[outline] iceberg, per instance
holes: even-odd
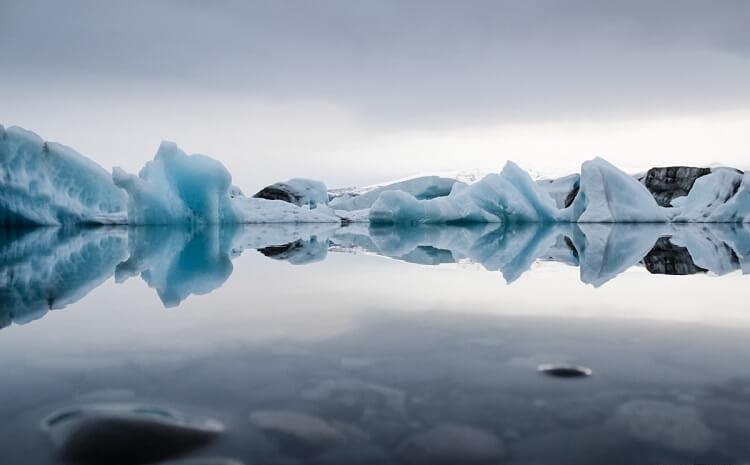
[[[580,187],[580,174],[574,174],[555,179],[541,179],[536,181],[539,186],[552,197],[555,202],[557,207],[561,209],[569,207],[577,195]]]
[[[420,200],[408,193],[401,191],[385,191],[370,208],[370,222],[385,224],[453,223],[492,222],[520,223],[529,222],[557,222],[560,212],[553,199],[532,180],[530,176],[513,162],[508,162],[500,174],[490,174],[480,181],[468,186],[459,184],[455,185],[448,196],[425,200]]]
[[[340,223],[341,219],[327,205],[327,190],[322,182],[298,178],[274,186],[285,186],[290,197],[285,201],[280,194],[272,198],[270,186],[252,197],[245,197],[240,189],[231,185],[231,175],[221,163],[204,155],[188,155],[173,143],[163,141],[154,160],[146,164],[137,177],[118,168],[113,169],[113,182],[128,193],[128,217],[131,224],[147,225],[186,224],[294,223]],[[277,187],[275,192],[282,192],[281,187]],[[259,195],[265,192],[265,197]]]
[[[600,157],[584,162],[579,173],[556,179],[536,181],[515,163],[508,161],[500,173],[490,175],[470,184],[442,176],[425,176],[362,189],[336,189],[329,191],[323,182],[304,178],[295,178],[269,185],[248,198],[233,184],[231,175],[221,162],[205,155],[188,155],[173,142],[162,142],[154,158],[135,175],[114,167],[111,175],[91,160],[65,146],[44,141],[35,134],[16,127],[6,130],[0,127],[0,224],[60,225],[65,224],[191,225],[292,223],[453,224],[480,223],[646,223],[713,222],[738,223],[750,222],[750,175],[730,168],[669,167],[652,169],[636,177],[627,174]]]
[[[421,176],[411,179],[385,184],[366,191],[361,193],[355,192],[345,192],[333,198],[330,202],[331,207],[338,210],[350,211],[370,208],[382,193],[389,191],[399,191],[407,193],[419,200],[423,200],[432,199],[449,195],[456,184],[466,185],[454,179],[437,176]]]
[[[110,174],[98,165],[69,147],[43,140],[35,134],[18,127],[11,127],[6,130],[0,125],[0,224],[21,224],[54,225],[81,223],[124,223],[128,221],[126,211],[127,194],[114,185]]]
[[[580,178],[580,187],[575,199],[566,210],[565,220],[586,223],[638,222],[664,222],[668,221],[667,209],[659,206],[654,198],[644,185],[605,160],[599,157],[583,163]]]
[[[641,181],[646,187],[660,206],[665,207],[673,206],[672,200],[687,195],[691,190],[696,180],[711,173],[711,168],[704,168],[681,166],[673,166],[671,167],[659,167],[649,169],[643,177]]]
[[[147,163],[137,176],[127,173],[118,167],[113,170],[112,178],[115,184],[128,193],[128,217],[130,223],[142,225],[208,223],[237,223],[238,219],[231,205],[229,191],[231,184],[231,175],[221,163],[203,155],[187,155],[173,143],[163,141],[153,161]]]
[[[679,214],[674,216],[673,221],[678,222],[735,222],[733,216],[737,209],[726,205],[728,201],[737,195],[743,180],[743,174],[734,169],[726,168],[718,168],[709,174],[697,179],[687,195],[673,200],[672,205],[679,209]]]

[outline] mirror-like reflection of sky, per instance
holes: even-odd
[[[598,287],[582,282],[585,266],[619,270],[641,238],[654,243],[663,232],[625,230],[603,236],[589,230],[586,244],[590,255],[597,238],[605,237],[605,257],[587,256],[577,238],[579,266],[551,260],[548,245],[559,252],[557,234],[521,231],[487,235],[486,230],[366,231],[380,251],[369,250],[340,231],[265,228],[244,229],[231,237],[217,230],[205,234],[111,230],[105,234],[79,231],[47,244],[35,235],[33,253],[14,263],[8,249],[19,241],[4,242],[3,307],[13,298],[42,299],[45,291],[69,303],[25,324],[11,324],[0,331],[0,361],[8,374],[0,385],[1,434],[10,463],[58,463],[60,458],[37,428],[41,419],[58,408],[111,398],[140,399],[203,413],[220,420],[228,427],[220,439],[192,453],[197,456],[228,456],[250,463],[479,463],[599,463],[616,455],[615,463],[737,463],[750,457],[744,438],[750,433],[748,348],[747,277],[741,274],[742,256],[735,252],[725,275],[704,272],[683,276],[650,274],[638,258]],[[258,423],[270,411],[314,415],[343,438],[339,443],[299,446],[309,435],[291,445]],[[538,364],[575,363],[594,369],[589,379],[555,379],[538,374]],[[526,271],[507,284],[502,274],[523,261],[519,250],[539,250]],[[440,447],[443,442],[472,444],[486,455],[473,456],[459,447],[455,456]],[[671,231],[672,241],[685,244],[706,235]],[[74,290],[65,288],[77,278],[86,281]],[[446,250],[455,263],[415,264],[444,261]],[[483,265],[464,256],[486,257]],[[511,241],[520,237],[537,237],[535,241]],[[505,265],[491,272],[489,263]],[[273,246],[268,237],[284,239]]]

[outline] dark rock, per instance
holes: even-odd
[[[576,182],[573,188],[567,195],[564,202],[564,207],[566,208],[573,204],[579,192],[580,188],[580,182]]]
[[[318,205],[326,205],[329,199],[329,195],[325,184],[319,181],[299,178],[295,178],[284,182],[277,182],[262,189],[253,196],[259,198],[270,200],[280,200],[300,206],[307,206],[314,208]]]
[[[543,374],[555,377],[566,378],[588,377],[592,375],[593,371],[589,368],[581,366],[562,364],[547,364],[538,366],[538,371]]]
[[[245,465],[241,461],[229,458],[219,457],[202,457],[200,458],[193,458],[189,459],[179,460],[164,462],[160,462],[156,465]]]
[[[695,180],[712,172],[709,168],[686,167],[680,166],[674,166],[672,167],[657,167],[649,169],[643,181],[644,184],[652,194],[659,205],[665,207],[670,207],[672,199],[687,195],[692,188]]]
[[[272,185],[262,189],[254,195],[254,197],[272,200],[280,200],[298,205],[302,197],[298,195],[288,189],[278,185]]]
[[[223,431],[223,426],[216,420],[188,415],[175,410],[151,405],[124,403],[109,403],[84,405],[67,408],[54,413],[43,421],[42,426],[65,460],[81,464],[92,464],[115,463],[122,465],[133,465],[157,462],[176,457],[206,444]]]
[[[699,273],[704,273],[708,270],[696,266],[687,248],[675,245],[669,239],[663,237],[658,240],[650,252],[644,257],[643,262],[648,271],[653,274],[682,275],[689,275]]]

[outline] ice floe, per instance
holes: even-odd
[[[328,190],[323,182],[301,178],[271,184],[248,198],[233,184],[231,174],[219,161],[204,155],[188,155],[172,142],[163,142],[154,158],[136,176],[116,167],[111,176],[95,163],[72,149],[43,140],[31,132],[15,127],[6,130],[0,127],[0,222],[6,224],[126,223],[133,225],[275,223],[331,223],[368,222],[381,224],[530,223],[717,222],[740,223],[750,221],[750,176],[732,168],[667,167],[650,169],[646,174],[635,177],[623,172],[600,157],[582,163],[581,172],[557,179],[534,181],[528,173],[511,161],[503,169],[468,185],[455,179],[437,176],[423,176],[364,189]]]

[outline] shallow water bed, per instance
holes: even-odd
[[[746,341],[750,333],[742,229],[714,227],[571,227],[378,229],[292,226],[232,229],[116,228],[67,231],[44,229],[6,233],[1,247],[2,309],[9,325],[0,332],[0,360],[7,373],[0,387],[2,463],[116,463],[111,451],[135,447],[142,453],[120,456],[119,463],[156,463],[205,458],[207,463],[283,464],[560,463],[744,463],[750,456],[745,439],[750,431],[750,371]],[[591,376],[557,377],[538,372],[541,365],[588,367]],[[75,454],[66,453],[65,440],[75,436]],[[50,422],[68,429],[51,435]],[[718,246],[712,249],[695,245],[707,240]]]

